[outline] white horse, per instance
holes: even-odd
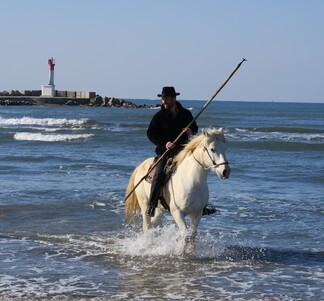
[[[226,150],[225,139],[222,129],[211,129],[207,130],[203,130],[201,135],[195,136],[173,160],[175,168],[170,178],[164,187],[162,193],[170,209],[170,212],[179,228],[185,235],[187,228],[185,217],[189,217],[190,223],[190,232],[191,236],[195,237],[198,225],[202,216],[203,210],[207,203],[209,196],[209,192],[207,184],[207,175],[209,169],[215,172],[220,179],[227,179],[230,174],[230,168],[225,153]],[[166,210],[160,205],[156,208],[154,217],[149,217],[145,213],[149,200],[151,184],[143,179],[151,166],[154,158],[148,158],[137,167],[132,174],[127,188],[126,195],[129,196],[126,201],[126,209],[125,218],[128,223],[135,222],[137,211],[141,210],[143,221],[143,229],[144,233],[161,219]],[[138,186],[134,192],[134,186],[143,180]]]

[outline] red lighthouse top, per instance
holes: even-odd
[[[55,62],[54,58],[53,57],[49,59],[48,58],[48,63],[50,67],[50,70],[54,70]]]

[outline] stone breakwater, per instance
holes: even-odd
[[[28,106],[37,105],[58,105],[81,106],[104,107],[110,107],[133,108],[150,108],[159,106],[158,104],[154,105],[138,105],[130,101],[125,100],[120,98],[110,97],[103,97],[97,94],[95,97],[89,98],[65,97],[53,97],[31,96],[24,96],[14,93],[3,95],[5,93],[0,93],[0,105],[5,106],[9,106],[30,105]]]

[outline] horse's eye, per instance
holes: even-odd
[[[212,151],[210,152],[215,152],[215,149],[213,148],[209,149]]]

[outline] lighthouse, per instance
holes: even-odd
[[[56,86],[54,84],[54,72],[55,60],[53,58],[49,58],[51,59],[48,59],[49,71],[49,83],[48,85]]]
[[[49,71],[49,81],[48,85],[42,85],[42,96],[49,97],[54,97],[55,95],[54,75],[54,73],[55,59],[52,57],[48,59]]]

